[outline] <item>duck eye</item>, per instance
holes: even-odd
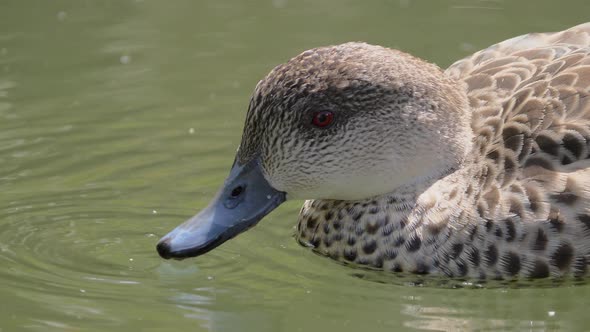
[[[334,116],[333,112],[327,111],[321,111],[316,113],[315,112],[312,122],[314,126],[321,127],[319,128],[325,127],[332,123]]]

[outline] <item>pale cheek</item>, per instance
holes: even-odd
[[[434,176],[442,161],[439,155],[432,151],[423,151],[427,153],[417,153],[413,151],[411,156],[398,152],[383,153],[373,158],[366,156],[361,160],[349,159],[340,166],[332,169],[328,173],[324,173],[320,180],[309,181],[307,188],[299,188],[296,194],[298,198],[313,199],[326,199],[355,200],[368,198],[388,193],[402,186],[407,185],[426,177]]]
[[[386,193],[392,191],[396,186],[399,181],[394,179],[396,172],[385,168],[378,171],[374,169],[367,173],[359,170],[343,169],[336,170],[332,173],[325,173],[318,176],[313,176],[300,174],[301,177],[297,180],[293,179],[285,181],[275,181],[277,189],[286,191],[289,199],[322,199],[355,200],[362,199]]]
[[[274,164],[281,166],[270,170],[267,179],[275,189],[286,192],[289,199],[325,199],[354,200],[363,199],[380,195],[394,191],[398,187],[411,183],[422,177],[428,177],[441,162],[440,152],[429,139],[425,143],[420,140],[426,138],[418,136],[417,141],[409,141],[399,137],[390,141],[368,139],[355,141],[356,146],[352,149],[336,145],[320,150],[322,155],[319,159],[310,158],[309,148],[304,152],[296,146],[289,149],[289,156],[283,157],[284,162]]]

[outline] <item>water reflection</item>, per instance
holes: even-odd
[[[422,330],[435,331],[446,331],[469,330],[473,330],[475,326],[470,326],[471,321],[463,317],[468,313],[447,308],[433,307],[425,307],[418,305],[405,305],[402,311],[403,314],[410,316],[415,319],[405,321],[404,326]],[[459,314],[462,317],[452,317]]]

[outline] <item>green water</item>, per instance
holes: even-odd
[[[523,330],[527,331],[588,330],[590,286],[465,289],[414,287],[402,281],[374,282],[370,274],[334,263],[299,246],[292,237],[300,202],[290,202],[268,216],[259,226],[203,257],[180,262],[160,260],[154,248],[158,238],[204,206],[226,175],[238,145],[249,96],[255,84],[271,67],[308,48],[358,39],[403,49],[443,66],[493,42],[530,31],[559,30],[590,19],[590,2],[584,0],[564,2],[489,0],[303,1],[281,0],[251,1],[0,1],[0,331],[292,331]]]

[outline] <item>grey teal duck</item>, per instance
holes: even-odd
[[[456,277],[507,279],[573,276],[581,277],[587,274],[590,250],[590,22],[556,33],[532,33],[501,42],[459,61],[443,71],[435,65],[396,50],[359,42],[311,49],[274,68],[256,87],[249,106],[242,140],[227,181],[208,207],[161,239],[157,249],[163,258],[182,258],[200,255],[251,227],[286,199],[308,199],[301,210],[297,230],[299,241],[336,260],[379,269]]]

